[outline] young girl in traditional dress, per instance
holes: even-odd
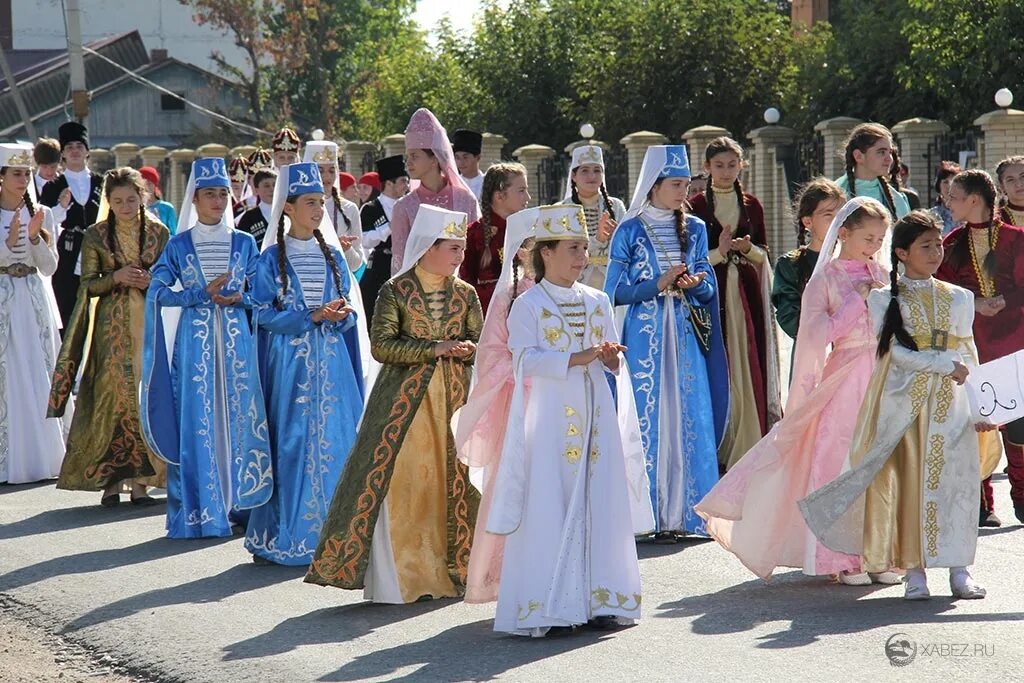
[[[521,210],[508,216],[504,238],[503,253],[514,255],[504,260],[482,331],[475,364],[476,380],[465,406],[459,411],[455,440],[457,452],[461,462],[480,473],[474,482],[482,493],[469,562],[465,600],[474,603],[490,602],[497,599],[504,545],[504,536],[487,533],[486,528],[496,474],[506,433],[513,392],[515,385],[511,352],[508,347],[508,314],[515,299],[535,285],[532,258],[534,224],[539,213],[539,208]]]
[[[367,600],[394,604],[411,603],[427,596],[434,598],[457,597],[464,594],[471,539],[480,497],[470,484],[468,468],[457,460],[450,421],[468,395],[472,367],[483,321],[475,289],[454,276],[464,256],[467,222],[466,214],[421,205],[409,236],[402,270],[382,287],[374,311],[372,346],[374,357],[383,365],[373,387],[359,433],[337,490],[306,582],[352,589],[364,587]]]
[[[314,140],[307,141],[303,148],[304,161],[316,163],[319,168],[324,187],[327,191],[325,201],[325,212],[342,245],[346,262],[353,274],[364,267],[366,262],[362,243],[362,234],[358,205],[342,196],[339,187],[338,144],[332,141]]]
[[[845,194],[835,183],[825,178],[816,178],[803,185],[795,201],[796,227],[799,247],[787,253],[776,264],[771,297],[779,327],[790,337],[795,340],[798,332],[801,312],[801,301],[806,285],[815,269],[823,243],[833,219],[845,202]]]
[[[205,158],[194,161],[182,207],[178,233],[172,237],[152,271],[152,281],[148,291],[141,396],[142,429],[148,445],[168,466],[166,535],[171,538],[227,537],[244,517],[243,511],[267,502],[273,487],[264,398],[259,378],[256,343],[246,314],[251,308],[259,250],[251,236],[234,228],[229,182],[223,158]]]
[[[865,123],[857,126],[852,130],[844,145],[843,153],[845,174],[836,181],[849,198],[865,196],[875,199],[888,209],[894,221],[909,213],[910,205],[905,195],[893,186],[889,179],[894,157],[892,133],[882,125],[874,123]]]
[[[602,147],[587,144],[573,150],[566,192],[561,204],[583,205],[587,222],[589,261],[581,276],[581,283],[603,290],[608,263],[611,237],[618,224],[624,217],[626,211],[622,200],[609,195],[604,182],[605,168]]]
[[[60,320],[55,298],[47,279],[56,271],[58,260],[56,246],[55,222],[49,209],[35,203],[31,148],[10,144],[0,144],[0,403],[0,483],[19,484],[54,478],[58,475],[64,448],[64,426],[61,420],[46,417],[46,405],[60,341]]]
[[[296,163],[281,168],[275,189],[272,217],[276,229],[268,231],[257,267],[254,299],[259,303],[253,320],[258,328],[260,372],[266,399],[274,485],[271,500],[251,512],[244,543],[257,564],[309,565],[326,519],[328,507],[353,443],[363,407],[363,383],[355,316],[349,304],[350,288],[356,286],[343,263],[340,245],[324,212],[324,190],[316,163]]]
[[[517,298],[507,321],[516,383],[502,455],[486,527],[489,533],[506,535],[494,630],[538,637],[554,627],[564,628],[591,622],[602,628],[636,621],[640,616],[641,592],[634,534],[653,527],[641,450],[626,464],[627,437],[618,426],[615,402],[604,371],[620,372],[624,347],[618,343],[611,303],[604,293],[577,282],[587,263],[588,238],[582,206],[563,205],[542,207],[536,222],[533,264],[537,285]]]
[[[855,198],[841,208],[820,243],[821,255],[804,292],[800,329],[794,356],[793,380],[784,417],[714,488],[696,507],[711,535],[755,574],[767,580],[777,566],[802,567],[805,575],[838,575],[842,584],[899,583],[900,577],[892,572],[860,573],[860,557],[831,551],[810,535],[798,511],[797,501],[831,481],[841,472],[853,436],[857,408],[861,403],[875,365],[876,338],[866,303],[871,290],[882,287],[889,277],[888,269],[874,261],[889,233],[889,211],[871,198]]]
[[[868,306],[874,327],[879,330],[878,361],[861,407],[849,456],[850,469],[799,503],[810,530],[833,551],[861,556],[862,569],[876,573],[893,567],[906,570],[905,599],[914,600],[929,598],[925,568],[948,567],[953,598],[976,599],[986,595],[967,570],[975,556],[979,494],[979,431],[992,428],[988,425],[974,424],[966,391],[961,388],[978,357],[973,343],[974,296],[968,291],[933,278],[943,259],[941,228],[930,213],[916,210],[897,222],[892,237],[892,260],[903,265],[902,277],[894,266],[888,287],[870,292]]]
[[[710,264],[714,267],[720,289],[719,304],[729,365],[730,407],[728,426],[719,453],[719,462],[723,471],[731,467],[760,440],[781,416],[779,369],[774,317],[770,305],[772,270],[768,253],[763,209],[756,197],[743,191],[739,175],[745,163],[742,147],[729,137],[719,137],[709,143],[704,154],[704,169],[709,173],[709,184],[704,193],[691,199],[692,212],[706,223]]]
[[[966,223],[945,238],[945,260],[937,273],[938,278],[966,288],[975,295],[974,335],[980,361],[985,363],[1024,349],[1024,230],[1001,221],[996,208],[996,186],[985,171],[975,169],[961,172],[953,178],[948,197],[948,205],[954,219]],[[1012,423],[1002,430],[1011,497],[1016,517],[1024,522],[1024,448],[1009,437],[1019,423]],[[982,456],[983,494],[978,522],[983,526],[999,526],[1001,522],[994,512],[994,496],[989,476],[1000,458],[997,439],[985,445]]]
[[[465,259],[460,269],[460,278],[475,287],[485,316],[503,266],[504,252],[502,248],[505,238],[507,216],[526,208],[530,200],[526,167],[516,163],[493,164],[483,176],[481,219],[469,226]]]
[[[649,147],[627,217],[613,234],[605,290],[614,305],[626,307],[622,333],[631,380],[617,385],[618,392],[635,398],[654,511],[656,542],[673,543],[686,533],[705,534],[703,523],[692,508],[718,480],[717,451],[724,431],[730,392],[718,305],[718,284],[708,259],[705,225],[700,219],[683,213],[690,173],[685,145]]]
[[[50,416],[63,415],[86,350],[89,354],[77,393],[66,453],[57,487],[70,490],[104,491],[100,504],[108,508],[119,505],[122,483],[131,482],[131,503],[149,506],[157,502],[146,494],[146,486],[165,486],[165,465],[149,450],[142,436],[138,387],[141,377],[146,292],[151,282],[150,268],[157,261],[169,237],[169,231],[144,209],[145,186],[140,173],[126,166],[106,173],[98,223],[87,229],[81,246],[81,285],[75,307],[65,332],[52,383],[49,406]]]

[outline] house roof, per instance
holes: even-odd
[[[70,99],[70,74],[68,54],[66,50],[12,50],[7,53],[19,90],[32,119],[56,107],[64,106]],[[128,69],[135,70],[151,62],[139,32],[137,30],[112,36],[85,45]],[[93,91],[123,76],[123,72],[112,65],[87,53],[83,57],[86,75],[86,89]],[[22,123],[10,89],[5,80],[0,83],[0,131]]]

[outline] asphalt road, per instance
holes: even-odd
[[[492,633],[492,608],[446,600],[401,607],[366,604],[359,593],[302,584],[302,569],[253,566],[239,539],[176,542],[163,538],[163,507],[100,509],[97,495],[56,491],[51,485],[0,487],[0,607],[6,615],[31,623],[150,680],[174,682],[424,680],[603,681],[770,680],[798,677],[803,680],[1024,680],[1024,593],[1021,589],[1024,529],[1016,525],[981,532],[974,576],[990,590],[987,600],[952,602],[945,570],[929,571],[933,599],[915,604],[902,601],[902,587],[847,587],[788,570],[767,584],[751,576],[735,559],[712,542],[691,542],[673,546],[641,545],[645,613],[639,625],[610,634],[586,631],[558,638],[531,641]],[[896,632],[917,646],[917,658],[904,668],[893,668],[885,654],[885,642]],[[997,475],[998,512],[1006,521],[1013,519],[1004,475]]]

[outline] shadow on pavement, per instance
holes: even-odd
[[[790,622],[790,628],[760,637],[760,648],[779,649],[805,646],[817,642],[821,636],[863,632],[903,624],[1018,621],[1024,618],[1022,612],[994,613],[958,612],[958,603],[948,595],[948,584],[937,576],[931,576],[932,600],[912,602],[903,600],[903,586],[838,586],[823,578],[807,577],[796,571],[774,576],[770,584],[760,580],[749,581],[714,593],[690,597],[660,605],[656,618],[694,618],[692,632],[699,635],[716,635],[745,632],[770,622]],[[859,600],[878,591],[887,591],[886,597],[864,601]]]
[[[21,484],[12,484],[4,483],[0,484],[0,495],[10,494],[14,494],[22,491],[48,487],[56,487],[56,479],[49,479],[36,482]]]
[[[36,582],[70,574],[85,574],[113,569],[203,550],[232,540],[232,538],[202,539],[186,541],[158,538],[128,547],[99,550],[58,557],[12,571],[0,577],[0,591],[13,589],[29,585]]]
[[[490,680],[509,670],[595,644],[608,637],[613,637],[613,633],[581,629],[571,634],[539,639],[532,639],[493,633],[493,620],[487,619],[458,626],[421,641],[403,644],[356,657],[337,670],[321,677],[319,681],[353,681],[384,677],[391,681],[483,681]],[[401,677],[394,677],[397,671],[411,666],[419,668]]]
[[[636,543],[638,558],[641,561],[646,559],[659,558],[684,552],[689,549],[700,547],[708,543],[713,543],[713,539],[693,536],[674,544],[660,544],[650,541],[644,541]]]
[[[214,603],[239,594],[276,584],[301,578],[305,573],[306,567],[290,567],[277,565],[261,566],[248,563],[235,566],[214,576],[209,576],[185,584],[149,591],[98,607],[67,624],[60,633],[66,634],[95,625],[128,617],[141,612],[170,605]]]
[[[79,507],[48,510],[27,518],[0,527],[0,540],[17,538],[58,531],[62,531],[113,523],[153,516],[164,516],[166,509],[164,505],[137,507],[124,502],[119,507],[111,509],[103,508],[97,504]]]

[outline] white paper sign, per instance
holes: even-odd
[[[966,385],[973,415],[976,422],[986,422],[1001,426],[1024,416],[1024,350],[998,359],[970,369]]]

